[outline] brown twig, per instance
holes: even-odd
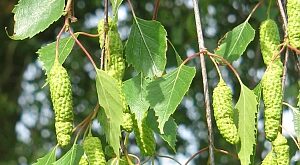
[[[91,34],[84,32],[75,32],[77,33],[73,33],[76,34],[81,35],[89,37],[95,37],[93,38],[99,37],[99,34]]]
[[[95,117],[98,112],[100,105],[97,103],[93,111],[80,123],[74,128],[72,132],[75,132],[79,127],[80,129],[86,127],[94,117]]]
[[[71,29],[69,29],[69,33],[70,33],[72,37],[80,48],[81,48],[90,61],[96,70],[97,67],[94,61],[91,56],[85,48],[77,38],[74,34]]]
[[[285,32],[284,35],[285,33],[285,39],[287,36],[287,19],[285,11],[282,3],[281,0],[277,0],[277,2],[281,16],[281,17],[283,21],[283,28]]]
[[[56,46],[55,53],[55,57],[58,61],[59,57],[59,41],[64,30],[65,30],[66,24],[64,24],[57,36],[56,39]]]
[[[202,76],[204,95],[204,99],[206,111],[206,118],[208,130],[208,134],[209,152],[209,156],[211,164],[212,165],[214,165],[214,150],[213,152],[214,145],[214,141],[212,123],[212,116],[210,104],[210,100],[208,86],[208,81],[207,77],[205,60],[203,55],[200,55],[200,60]],[[200,15],[198,4],[198,0],[193,0],[193,4],[195,19],[197,32],[198,44],[199,49],[200,53],[201,51],[206,49],[204,45],[204,38],[203,38]]]
[[[207,55],[218,58],[219,59],[223,61],[221,62],[224,62],[233,72],[241,84],[242,84],[242,82],[240,78],[238,73],[234,68],[227,60],[220,56],[219,55],[208,52],[207,51]]]
[[[200,154],[210,148],[208,147],[206,147],[202,149],[197,152],[190,157],[184,165],[186,165],[193,159],[198,155],[200,155]]]
[[[160,0],[155,0],[155,2],[153,14],[152,20],[156,20],[157,18],[158,11],[160,3]]]
[[[106,54],[106,43],[107,45],[106,41],[107,33],[109,28],[108,21],[108,0],[104,0],[104,29],[103,40],[103,44],[101,54],[100,65],[100,69],[104,69],[105,68],[104,64],[105,65],[106,56],[105,52]]]
[[[181,165],[181,163],[177,160],[170,156],[162,155],[157,154],[156,156],[159,157],[166,158],[170,159],[174,161],[178,164]]]
[[[290,45],[288,45],[288,49],[289,48],[295,52],[296,52],[296,54],[300,55],[300,50],[299,50],[296,48]]]

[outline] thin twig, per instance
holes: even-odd
[[[160,0],[155,0],[155,7],[154,8],[152,20],[156,20],[157,18],[158,11],[160,3]]]
[[[208,129],[208,136],[209,150],[209,154],[211,165],[214,165],[214,149],[213,151],[214,145],[214,141],[212,125],[212,120],[209,93],[208,86],[208,82],[207,77],[205,60],[203,55],[200,55],[200,60],[202,75],[203,86],[204,94],[204,99],[206,110],[206,117]],[[201,22],[199,9],[198,4],[198,0],[193,0],[193,5],[195,18],[197,33],[198,43],[199,51],[201,51],[205,49],[204,42],[204,40],[202,32]]]
[[[299,50],[296,48],[292,46],[288,45],[289,48],[295,52],[296,52],[296,54],[300,55],[300,50]]]
[[[91,56],[85,48],[77,38],[74,34],[70,28],[69,31],[69,32],[77,44],[83,51],[90,61],[96,70],[97,67]]]
[[[242,82],[240,78],[238,73],[230,63],[225,59],[223,57],[216,54],[215,54],[208,52],[207,51],[207,55],[210,56],[218,58],[222,60],[222,62],[224,62],[233,72],[237,78],[240,83],[241,85],[242,83]]]
[[[104,27],[103,42],[102,50],[101,54],[100,65],[100,69],[104,69],[105,68],[104,64],[105,65],[106,56],[105,52],[106,54],[106,38],[109,25],[108,24],[108,0],[104,0]]]
[[[207,150],[209,147],[206,147],[202,149],[197,152],[190,157],[184,165],[186,165],[193,159],[198,155],[199,155],[203,152]]]
[[[287,19],[285,11],[282,3],[281,0],[277,0],[278,6],[280,11],[281,17],[283,21],[284,36],[286,39],[288,35],[287,30]],[[286,49],[284,63],[283,73],[282,80],[282,95],[284,95],[284,91],[285,83],[286,78],[287,66],[289,55],[288,49]]]
[[[277,0],[278,6],[280,11],[281,17],[283,21],[283,28],[285,32],[284,35],[285,33],[285,39],[287,36],[287,19],[285,11],[282,3],[281,0]]]
[[[238,159],[238,156],[235,154],[233,154],[225,150],[215,148],[216,151],[222,153],[227,154],[225,155],[229,155],[236,159]]]
[[[287,65],[289,56],[289,52],[287,48],[285,54],[284,66],[283,70],[282,83],[282,94],[284,97],[284,93],[285,89],[284,91],[286,77],[287,71]]]
[[[99,37],[99,34],[91,34],[84,32],[75,32],[77,33],[73,33],[76,34],[81,35],[89,37],[95,37],[93,38]]]
[[[65,30],[66,24],[64,24],[56,38],[57,38],[56,41],[55,57],[58,61],[59,58],[59,41],[64,30]]]
[[[292,139],[296,145],[298,149],[299,151],[300,149],[299,142],[297,142],[297,141],[293,136],[286,128],[281,125],[280,125],[289,135]]]
[[[155,156],[159,157],[166,158],[170,159],[174,161],[178,164],[181,165],[181,163],[177,160],[170,156],[162,155],[158,155],[158,154]]]

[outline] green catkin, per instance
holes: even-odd
[[[102,149],[102,145],[100,139],[97,137],[93,137],[89,135],[84,139],[83,146],[86,156],[87,154],[88,161],[90,165],[105,165],[106,163],[105,156]]]
[[[284,67],[274,64],[270,64],[265,73],[262,79],[262,89],[263,99],[265,107],[264,113],[265,125],[265,129],[266,139],[270,141],[276,140],[275,139],[279,130],[280,121],[281,117],[282,109],[282,85],[281,76],[283,68]]]
[[[79,165],[89,165],[88,160],[86,155],[82,155],[82,156],[79,162]]]
[[[220,81],[217,86],[213,91],[213,103],[214,115],[216,122],[218,128],[221,134],[225,139],[227,141],[232,144],[235,144],[239,142],[239,139],[238,132],[233,120],[233,113],[232,98],[232,94],[230,89],[226,84],[222,78],[220,78]]]
[[[122,118],[123,122],[122,120],[121,128],[127,132],[131,132],[133,129],[133,123],[132,118],[130,113],[123,113],[123,120]]]
[[[287,27],[288,33],[289,42],[291,45],[292,46],[299,49],[300,47],[300,10],[300,1],[298,0],[287,0],[287,9],[288,23]]]
[[[287,139],[281,134],[279,132],[277,137],[272,143],[273,148],[276,155],[277,164],[280,165],[288,165],[290,164],[289,155],[289,146],[287,144]]]
[[[115,78],[119,81],[123,81],[122,80],[124,74],[125,66],[125,61],[123,57],[123,46],[122,41],[118,32],[116,23],[109,19],[108,24],[108,29],[105,46],[105,54],[107,58],[106,66],[106,70],[109,75]],[[99,21],[98,25],[99,41],[100,47],[103,47],[104,33],[104,21],[103,19]]]
[[[267,155],[262,162],[262,164],[260,165],[277,165],[276,156],[273,150],[271,150]]]
[[[48,76],[48,80],[50,88],[51,98],[53,104],[55,115],[55,125],[57,140],[59,145],[63,147],[69,144],[71,139],[70,133],[71,134],[72,133],[73,125],[73,109],[71,84],[67,72],[63,66],[57,61],[59,60],[55,60],[54,64],[50,71]]]
[[[153,131],[152,130],[148,125],[145,117],[142,121],[142,125],[138,125],[137,120],[136,120],[134,115],[132,115],[133,125],[134,132],[136,141],[139,148],[140,148],[141,152],[144,156],[152,156],[155,154],[155,150],[156,144]]]
[[[282,64],[279,57],[279,52],[280,38],[278,29],[277,25],[275,21],[270,19],[268,19],[261,23],[260,28],[260,43],[261,51],[264,62],[267,66],[272,62],[272,63],[276,63],[278,65],[282,65]],[[276,57],[274,56],[277,56],[276,60],[272,58]],[[271,61],[274,60],[273,62]]]

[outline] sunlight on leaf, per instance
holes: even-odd
[[[239,157],[242,165],[248,165],[250,162],[250,158],[252,154],[253,156],[253,148],[256,143],[255,135],[256,125],[257,103],[256,96],[253,91],[248,88],[243,84],[241,84],[241,90],[239,99],[237,103],[236,104],[235,108],[238,109],[239,113],[238,132],[240,137],[241,143],[240,148],[238,154]]]
[[[52,162],[53,164],[56,160],[56,154],[55,156],[56,151],[56,147],[54,148],[48,153],[44,156],[38,159],[37,158],[37,162],[31,165],[52,165]]]
[[[188,90],[193,79],[195,75],[196,71],[194,67],[189,67],[182,64],[179,68],[150,83],[147,88],[148,92],[147,99],[149,102],[151,107],[154,108],[155,114],[158,118],[159,128],[161,133],[164,134],[164,125],[168,120],[170,116],[174,113],[177,107],[180,103],[182,101],[183,97]]]
[[[58,160],[52,164],[55,165],[71,165],[78,164],[80,159],[83,154],[84,153],[83,148],[81,145],[75,144],[74,144],[70,150]]]

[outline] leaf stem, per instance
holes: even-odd
[[[57,36],[56,39],[56,43],[55,56],[55,60],[58,60],[59,58],[59,41],[60,39],[62,34],[66,27],[66,24],[64,24]]]
[[[70,33],[72,37],[80,48],[81,48],[92,64],[94,67],[96,71],[97,67],[91,56],[85,48],[77,38],[74,34],[71,29],[69,29],[69,33]]]
[[[240,78],[238,73],[237,72],[234,68],[227,60],[220,56],[219,55],[208,52],[207,53],[208,55],[214,57],[221,59],[222,61],[223,62],[231,69],[237,78],[240,84],[242,85],[243,84]]]
[[[156,20],[157,18],[158,11],[160,3],[160,0],[155,0],[155,2],[153,14],[152,20]]]
[[[222,76],[218,66],[215,60],[210,56],[210,58],[214,64],[221,80]]]
[[[197,156],[200,155],[200,154],[210,148],[208,147],[206,147],[202,149],[197,152],[190,157],[184,165],[186,165],[193,159]]]
[[[245,21],[246,22],[248,22],[251,17],[258,7],[262,4],[263,0],[259,0],[261,1],[255,5],[255,6],[250,13]]]
[[[225,150],[215,148],[216,151],[224,154],[232,156],[233,158],[238,159],[238,156],[235,154],[233,154]]]

